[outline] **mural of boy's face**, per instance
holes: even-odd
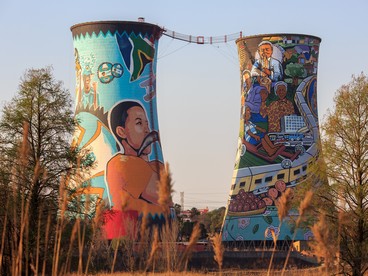
[[[248,122],[250,120],[251,116],[251,111],[249,107],[250,106],[245,106],[244,119],[245,122]]]
[[[141,107],[137,106],[134,106],[127,110],[128,115],[125,123],[125,127],[119,126],[116,128],[116,132],[122,139],[127,141],[128,145],[132,147],[133,149],[138,150],[141,146],[145,138],[150,131],[148,124],[148,122],[145,111]],[[148,154],[151,152],[151,148],[149,145],[143,152],[143,154]]]

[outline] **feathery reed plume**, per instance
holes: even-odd
[[[58,275],[60,273],[58,272],[59,266],[59,258],[62,236],[62,232],[64,228],[64,215],[66,210],[67,204],[67,193],[65,189],[65,179],[63,176],[60,181],[59,190],[59,204],[60,216],[57,220],[57,223],[55,231],[55,237],[56,235],[54,246],[53,259],[52,268],[52,272],[54,275]]]
[[[114,246],[115,246],[114,253],[113,262],[111,268],[111,274],[115,273],[114,272],[115,265],[117,256],[118,249],[120,244],[120,239],[116,239],[112,240],[113,247]]]
[[[274,244],[276,244],[277,240],[277,235],[276,237],[275,230],[274,229],[270,229],[271,234]]]
[[[326,217],[324,213],[319,214],[319,221],[313,225],[311,229],[314,236],[314,241],[311,245],[313,252],[317,256],[319,260],[324,260],[326,272],[328,274],[333,265],[333,261],[337,251],[335,247],[331,242],[332,238],[330,230],[326,221]]]
[[[342,236],[343,227],[346,228],[344,227],[348,226],[351,221],[351,217],[349,213],[342,207],[340,207],[338,213],[338,231],[337,235],[336,258],[337,258],[336,262],[337,264],[341,264],[341,255],[340,251]],[[339,265],[336,265],[336,270],[335,275],[338,275],[339,273]],[[345,200],[343,199],[341,199],[341,206],[345,206]]]
[[[280,222],[278,227],[279,229],[279,233],[281,232],[281,228],[283,221],[287,216],[292,206],[293,190],[289,188],[284,192],[283,192],[281,196],[277,202],[276,203],[278,214],[279,222]],[[269,273],[271,268],[274,255],[276,248],[277,236],[276,238],[275,231],[271,228],[271,232],[274,243],[273,253],[272,254],[268,270],[268,274]]]
[[[214,251],[214,259],[217,263],[219,267],[220,274],[222,274],[222,267],[223,261],[224,247],[222,243],[222,235],[218,233],[216,233],[211,239]]]
[[[142,214],[141,225],[140,223],[139,239],[140,243],[139,248],[139,255],[141,256],[143,252],[145,243],[146,243],[148,236],[148,219],[149,213],[146,206],[145,205]]]
[[[267,276],[269,276],[271,271],[273,260],[276,249],[277,243],[277,239],[278,239],[277,237],[274,229],[269,229],[269,230],[271,233],[274,244],[273,250],[270,261],[267,273]]]
[[[13,220],[14,228],[12,232],[11,247],[11,257],[12,255],[11,270],[13,275],[16,275],[22,272],[23,237],[24,232],[24,228],[23,226],[25,221],[28,217],[28,215],[25,215],[25,209],[27,209],[25,205],[25,197],[21,187],[24,178],[25,169],[28,165],[29,157],[29,145],[28,141],[29,125],[26,121],[23,124],[23,133],[22,142],[19,146],[18,151],[18,157],[15,161],[11,171],[12,176],[11,177],[13,197],[15,200],[18,196],[19,192],[21,201],[19,207],[17,200],[14,201],[13,212]],[[19,218],[17,211],[19,208],[21,210]]]
[[[96,203],[95,215],[92,222],[94,223],[92,225],[95,230],[97,230],[98,226],[101,224],[103,217],[104,201],[100,200],[99,199]]]
[[[138,255],[140,256],[139,263],[139,269],[144,270],[146,266],[146,262],[149,249],[150,234],[152,225],[149,224],[149,220],[151,215],[149,211],[147,206],[145,206],[142,213],[142,217],[139,234],[139,238]]]
[[[85,241],[86,225],[83,223],[81,226],[79,223],[78,232],[78,247],[79,251],[78,266],[78,274],[82,274],[83,268],[83,252]],[[81,229],[82,226],[82,231]]]
[[[160,206],[165,217],[165,223],[164,228],[166,233],[170,233],[170,215],[169,206],[172,205],[172,200],[173,184],[170,170],[169,163],[166,163],[164,168],[161,169],[160,174],[160,179],[158,183],[158,192],[159,196],[158,203]],[[165,241],[164,246],[165,244],[166,259],[167,267],[167,271],[171,271],[171,265],[172,259],[170,253],[170,243]]]
[[[293,193],[292,189],[288,188],[281,196],[279,200],[276,205],[277,205],[278,215],[280,223],[280,228],[283,221],[287,216],[292,206],[292,201]]]
[[[75,240],[77,233],[78,230],[80,226],[80,218],[77,218],[73,226],[70,239],[68,252],[67,255],[65,263],[65,269],[64,274],[65,274],[70,270],[71,260],[71,255],[73,247],[73,244]]]
[[[129,204],[129,195],[126,193],[122,193],[121,196],[121,205],[122,211],[126,210]]]
[[[170,256],[170,260],[166,259],[169,269],[169,271],[176,271],[180,270],[180,267],[178,267],[179,255],[180,254],[177,249],[177,245],[176,243],[179,231],[179,227],[178,222],[177,220],[172,220],[174,221],[171,221],[170,227],[165,227],[165,231],[162,232],[162,235],[163,243],[166,244],[166,249],[167,253],[165,254]]]
[[[187,268],[188,261],[195,246],[200,236],[200,234],[201,232],[199,223],[196,223],[193,229],[192,233],[190,237],[189,243],[184,252],[181,260],[181,264],[184,264],[184,270],[188,269]]]
[[[314,192],[310,190],[308,191],[307,191],[304,198],[300,204],[298,211],[299,211],[299,217],[297,221],[297,226],[299,226],[299,224],[303,218],[307,210],[309,210],[311,207],[311,203],[313,196]]]
[[[48,214],[48,215],[45,234],[44,248],[45,256],[47,256],[48,250],[49,237],[49,233],[51,222],[51,213]],[[44,258],[43,262],[42,271],[42,275],[45,275],[46,267],[46,259],[48,258]]]
[[[308,190],[305,195],[304,198],[301,202],[298,209],[299,213],[299,216],[296,222],[295,233],[294,231],[293,237],[291,243],[291,245],[294,243],[295,238],[297,231],[297,229],[305,214],[311,207],[312,197],[313,199],[313,194],[314,194],[312,190]],[[291,248],[292,246],[289,246],[288,253],[285,260],[283,268],[281,274],[281,276],[283,276],[285,272],[287,264],[290,256]]]
[[[5,236],[7,227],[8,213],[9,212],[5,212],[5,216],[3,226],[2,236],[1,241],[0,258],[0,271],[2,271],[2,261],[3,255],[5,244]],[[5,206],[6,209],[4,210],[8,210],[9,202],[9,196],[7,199],[7,202]]]
[[[150,265],[153,263],[153,271],[155,271],[154,262],[155,255],[159,248],[159,231],[157,227],[154,230],[154,238],[152,243],[151,248],[150,254],[148,259],[145,271],[147,271],[148,270]]]
[[[170,164],[166,163],[164,168],[161,170],[160,174],[160,178],[158,187],[159,197],[158,202],[164,211],[165,214],[167,214],[169,205],[172,203],[171,195],[173,191],[172,187],[172,185],[173,187],[171,174],[170,170],[169,165]]]
[[[125,253],[125,256],[128,269],[132,272],[134,269],[136,262],[136,255],[135,255],[137,248],[135,247],[139,229],[138,230],[137,223],[134,218],[125,218],[124,225],[125,236],[120,240],[121,245],[122,249]]]
[[[39,259],[40,249],[41,231],[41,220],[43,208],[45,206],[41,205],[41,207],[39,211],[38,218],[37,233],[36,250],[36,263],[34,267],[34,272],[37,276],[39,265]]]
[[[21,224],[19,237],[19,241],[18,250],[16,257],[16,274],[21,273],[22,271],[22,260],[24,252],[23,245],[24,238],[25,238],[26,248],[25,247],[26,255],[26,260],[25,264],[27,268],[28,266],[28,229],[29,216],[30,200],[25,198],[24,194],[23,196],[22,194],[22,201]],[[32,188],[39,177],[41,168],[40,169],[40,164],[38,160],[34,169],[34,173],[31,185]],[[31,191],[29,196],[33,195],[32,194],[32,189]]]
[[[85,271],[85,275],[88,275],[88,270],[92,253],[93,245],[95,243],[96,235],[98,229],[101,224],[102,218],[103,201],[97,201],[95,208],[95,213],[94,217],[92,221],[92,244],[90,244],[87,261]]]

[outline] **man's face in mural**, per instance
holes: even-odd
[[[124,145],[125,154],[130,155],[137,155],[137,151],[141,146],[145,138],[149,133],[150,131],[146,114],[142,108],[138,106],[134,106],[127,110],[128,115],[125,123],[125,127],[119,126],[116,129],[116,133],[123,139],[122,141],[123,147]],[[151,151],[151,147],[149,145],[142,153],[148,155]]]
[[[264,44],[260,46],[259,47],[258,49],[260,57],[263,59],[267,59],[271,57],[273,52],[273,49],[271,45],[269,44]]]
[[[90,91],[91,87],[91,76],[89,75],[83,75],[84,90],[87,94]]]
[[[287,90],[285,86],[283,85],[279,85],[277,88],[276,93],[278,97],[282,100],[286,97],[287,93]]]

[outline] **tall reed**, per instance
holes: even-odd
[[[289,188],[282,193],[282,194],[278,201],[276,203],[278,213],[279,223],[280,221],[278,228],[280,234],[281,230],[282,224],[285,218],[287,217],[290,210],[292,206],[293,190]],[[270,229],[274,244],[272,253],[269,265],[267,274],[268,276],[272,268],[272,266],[274,255],[276,251],[277,242],[278,238],[275,233],[274,229]]]
[[[290,188],[288,188],[281,196],[278,201],[276,205],[277,205],[278,216],[279,218],[280,224],[279,228],[281,228],[282,223],[285,218],[287,217],[290,210],[292,206],[293,190]]]
[[[160,247],[159,242],[159,229],[156,227],[155,226],[154,232],[154,236],[153,241],[151,246],[151,250],[147,262],[145,271],[147,271],[152,264],[153,267],[153,271],[155,270],[155,266],[154,262],[156,255],[156,254]]]
[[[181,263],[181,268],[182,266],[185,272],[187,269],[188,262],[191,255],[195,246],[197,243],[200,236],[200,232],[201,232],[199,223],[196,223],[191,234],[190,239],[188,245],[185,250],[182,256],[180,263]]]
[[[54,192],[58,197],[58,201],[50,209],[46,202],[36,213],[37,220],[31,237],[28,221],[31,208],[30,201],[31,189],[22,188],[22,182],[26,177],[24,168],[29,167],[29,152],[28,133],[29,125],[24,124],[23,141],[19,146],[19,156],[13,165],[11,184],[12,192],[11,197],[7,197],[6,210],[1,231],[0,260],[0,273],[2,272],[7,241],[7,237],[11,237],[9,243],[11,259],[8,264],[12,265],[9,270],[12,275],[27,275],[32,273],[36,275],[66,275],[72,271],[87,275],[94,269],[94,254],[98,254],[97,240],[101,239],[100,232],[103,204],[95,206],[91,198],[79,189],[87,172],[77,171],[78,178],[67,174],[62,177],[58,184],[60,190]],[[142,268],[146,271],[150,269],[154,271],[158,268],[168,272],[179,270],[183,267],[187,268],[189,258],[200,235],[199,223],[195,225],[188,246],[182,255],[178,250],[176,243],[179,229],[177,223],[171,216],[169,206],[172,206],[173,183],[170,171],[169,165],[165,163],[165,169],[160,172],[160,180],[157,185],[159,197],[158,202],[161,208],[165,223],[160,229],[155,228],[151,237],[152,227],[147,220],[150,211],[146,209],[138,226],[134,221],[130,221],[131,229],[125,231],[126,236],[116,240],[114,246],[109,248],[108,255],[113,252],[113,256],[107,257],[111,263],[112,274],[118,266],[117,262],[120,257],[120,252],[124,253],[128,269],[132,272],[136,267],[137,253],[135,240],[140,237],[141,254],[137,257],[142,260]],[[39,162],[35,162],[30,187],[34,186],[37,181],[46,181],[48,173]],[[217,236],[218,240],[214,242],[216,259],[221,272],[223,250],[221,246],[221,237]],[[96,208],[94,219],[90,218],[92,208]],[[71,181],[75,186],[75,190],[71,196]],[[34,239],[34,249],[29,244],[30,238]],[[123,210],[129,203],[123,200]],[[80,167],[80,159],[78,159],[77,169]],[[72,201],[79,202],[72,206]],[[71,212],[70,205],[74,208]]]
[[[169,165],[170,164],[166,163],[164,168],[160,172],[160,179],[158,183],[158,193],[159,197],[158,202],[162,210],[165,220],[164,231],[167,238],[168,233],[169,235],[171,222],[169,206],[172,205],[173,184]],[[167,240],[164,244],[164,252],[166,253],[167,271],[172,271],[172,265],[170,245],[171,240]]]
[[[99,203],[98,201],[95,207],[94,205],[95,211],[94,217],[92,220],[92,234],[91,243],[88,252],[87,263],[86,261],[85,275],[88,275],[88,271],[91,259],[93,247],[93,244],[96,242],[94,241],[100,237],[97,236],[99,227],[101,226],[103,209],[103,201],[99,201]]]
[[[303,200],[301,201],[298,209],[299,213],[298,220],[297,218],[295,229],[291,242],[291,246],[289,246],[288,252],[285,260],[281,274],[281,276],[283,276],[285,272],[289,259],[291,251],[292,246],[296,236],[297,230],[305,215],[307,211],[311,208],[311,204],[314,192],[312,190],[308,190],[305,195]]]
[[[224,253],[224,247],[222,243],[222,236],[220,233],[216,233],[211,239],[212,244],[214,251],[214,259],[217,263],[219,268],[220,274],[221,276],[222,274],[223,257]]]
[[[319,219],[317,223],[313,225],[311,229],[313,233],[314,237],[314,241],[311,245],[313,253],[317,256],[319,260],[323,260],[325,265],[325,274],[328,275],[332,272],[333,265],[337,250],[336,246],[332,242],[331,244],[332,238],[332,234],[330,230],[326,221],[326,216],[323,212],[319,215]]]
[[[67,236],[65,230],[67,225],[73,222],[67,214],[70,200],[68,183],[71,177],[67,174],[59,180],[59,192],[43,184],[48,181],[49,175],[41,161],[31,155],[30,148],[31,140],[30,125],[24,122],[22,141],[19,142],[17,156],[13,161],[9,179],[5,186],[9,188],[4,196],[4,220],[1,220],[0,273],[15,275],[62,275],[70,272],[71,262],[73,251],[73,243],[76,237],[82,237],[79,217],[72,228],[71,236]],[[80,251],[79,260],[79,271],[87,274],[91,258],[92,248],[90,248],[86,264],[82,262],[83,255],[85,249],[86,241],[83,237],[79,244]],[[93,233],[100,227],[91,222]],[[82,183],[82,178],[75,177],[77,186]],[[57,174],[62,173],[53,171],[49,174]],[[65,251],[69,239],[69,249]],[[58,201],[50,200],[58,197]]]
[[[271,272],[272,268],[273,261],[274,255],[276,251],[276,249],[278,237],[277,237],[274,229],[270,229],[268,230],[272,233],[271,234],[273,241],[274,244],[271,257],[268,268],[267,272],[267,276],[269,276]]]
[[[13,169],[12,170],[12,182],[11,184],[13,188],[13,227],[15,228],[13,231],[13,238],[11,242],[12,246],[12,257],[13,259],[11,263],[12,268],[11,270],[13,275],[17,275],[22,273],[23,269],[23,254],[24,250],[23,247],[24,239],[28,232],[28,224],[29,202],[26,197],[26,194],[22,192],[21,184],[24,178],[25,169],[28,165],[29,161],[29,145],[28,141],[29,129],[29,123],[24,122],[23,127],[23,137],[22,142],[20,148],[19,146],[18,160],[15,160]],[[28,269],[28,257],[25,261],[26,269]],[[21,211],[18,218],[17,210],[19,207]],[[20,196],[20,206],[16,206],[19,201]],[[36,170],[39,174],[39,170],[35,168],[35,172]],[[24,241],[28,243],[28,240]],[[37,162],[38,166],[40,164]],[[19,234],[19,237],[16,235]]]
[[[0,256],[0,274],[2,270],[3,258],[4,251],[5,245],[5,239],[7,226],[8,220],[8,212],[5,212],[4,222],[3,225],[3,229],[1,237],[1,241]],[[7,201],[5,207],[6,210],[8,210],[9,204],[9,198],[8,196]]]

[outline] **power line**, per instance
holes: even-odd
[[[188,43],[174,50],[173,51],[166,54],[158,57],[158,59],[161,59],[170,55],[182,49],[190,44],[189,41]]]

